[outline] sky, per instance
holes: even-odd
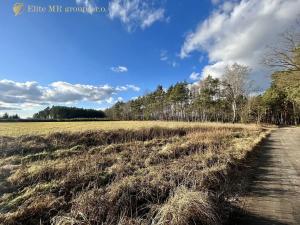
[[[160,84],[166,88],[175,82],[185,81],[193,83],[198,81],[209,74],[220,78],[226,66],[236,62],[251,67],[251,77],[261,89],[266,88],[269,84],[271,71],[262,64],[263,57],[271,46],[278,45],[282,33],[293,27],[300,14],[300,0],[192,0],[66,0],[23,0],[17,1],[1,0],[0,5],[0,113],[18,114],[25,118],[48,106],[55,105],[63,105],[97,109],[104,109],[119,101],[128,101],[155,89]],[[24,5],[17,16],[13,10],[15,3]],[[58,5],[61,11],[51,12],[49,7]]]

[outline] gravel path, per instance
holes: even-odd
[[[300,225],[300,127],[296,128],[281,128],[274,131],[271,134],[263,143],[254,170],[253,178],[251,182],[249,194],[244,198],[245,204],[246,216],[241,216],[235,224],[246,225]]]

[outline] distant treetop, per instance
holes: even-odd
[[[59,106],[51,106],[53,107],[48,107],[41,111],[33,115],[34,120],[35,119],[41,119],[45,120],[50,119],[48,120],[55,119],[76,119],[97,118],[103,118],[105,117],[105,113],[101,110],[87,109],[73,107]]]

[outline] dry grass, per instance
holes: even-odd
[[[91,131],[104,130],[127,129],[138,129],[152,127],[156,126],[168,128],[187,127],[207,126],[212,127],[227,127],[229,126],[234,127],[238,127],[242,126],[246,127],[247,125],[222,124],[218,123],[203,123],[193,122],[189,123],[185,122],[175,122],[153,121],[93,121],[91,122],[34,122],[0,123],[0,136],[9,136],[34,135],[47,135],[52,133],[61,132],[78,132]]]
[[[191,190],[183,186],[178,188],[175,192],[166,202],[159,210],[154,220],[156,225],[181,225],[192,224],[213,225],[217,225],[221,223],[219,219],[215,204],[209,197],[207,193],[196,191]]]
[[[233,172],[267,131],[257,125],[247,125],[170,123],[164,122],[155,127],[143,128],[148,123],[124,122],[131,125],[126,129],[117,129],[122,122],[109,131],[104,130],[61,133],[51,133],[47,135],[28,135],[17,137],[6,137],[0,153],[0,180],[7,188],[0,191],[0,224],[35,224],[72,225],[76,224],[93,225],[140,225],[145,224],[170,225],[219,224],[227,217],[226,202],[233,195],[237,194],[237,181],[231,177]]]

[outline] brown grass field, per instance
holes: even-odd
[[[46,135],[57,132],[76,132],[104,130],[127,129],[137,129],[153,127],[178,128],[176,127],[196,127],[200,125],[202,126],[215,127],[245,127],[254,126],[256,125],[230,124],[213,123],[185,122],[178,122],[156,121],[93,121],[91,122],[14,122],[4,122],[0,123],[0,136],[12,136],[14,137],[24,135]]]
[[[243,174],[240,167],[254,147],[266,134],[268,129],[256,125],[168,122],[65,122],[61,123],[0,123],[0,224],[6,225],[15,224],[29,225],[40,224],[65,225],[144,225],[148,224],[163,225],[192,225],[196,224],[213,225],[221,224],[228,219],[230,208],[230,203],[235,200],[242,188]]]

